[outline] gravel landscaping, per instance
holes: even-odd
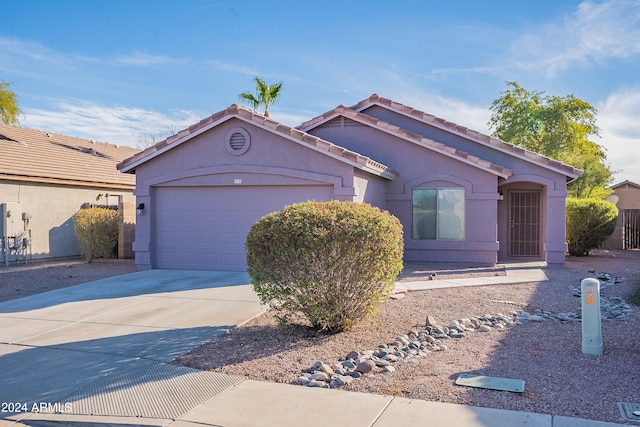
[[[633,277],[640,275],[640,251],[597,251],[588,257],[569,258],[564,267],[546,268],[548,282],[425,290],[406,293],[403,298],[393,299],[384,304],[376,318],[359,324],[350,332],[328,336],[317,333],[303,325],[281,327],[270,314],[266,313],[186,354],[173,362],[186,366],[243,376],[257,380],[296,384],[304,373],[320,361],[332,370],[338,369],[350,356],[365,359],[367,354],[379,353],[381,343],[390,346],[403,337],[410,341],[426,331],[428,315],[438,325],[449,327],[454,320],[487,318],[493,326],[481,333],[479,325],[470,326],[456,338],[437,338],[436,344],[445,348],[426,348],[389,363],[392,371],[379,366],[340,387],[340,389],[437,401],[568,416],[622,423],[618,402],[640,403],[640,308],[622,309],[617,319],[602,319],[604,356],[581,354],[581,323],[572,317],[579,313],[580,299],[574,294],[583,279],[604,271],[624,280],[603,287],[601,293],[604,303],[627,297]],[[51,263],[36,263],[23,267],[0,268],[0,302],[57,288],[135,271],[132,260],[106,260],[88,264],[77,259]],[[421,280],[434,274],[433,279],[503,275],[505,270],[450,264],[412,264],[407,265],[399,280]],[[525,380],[524,394],[457,386],[454,381],[462,374],[474,374]],[[534,320],[512,324],[520,319],[514,313],[528,313]]]

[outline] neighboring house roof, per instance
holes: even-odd
[[[357,111],[361,111],[373,105],[379,105],[395,111],[402,114],[432,125],[439,128],[459,135],[481,144],[503,152],[509,153],[526,161],[536,163],[548,169],[552,169],[565,175],[573,180],[583,175],[583,171],[553,159],[481,133],[457,124],[410,107],[383,97],[377,94],[373,94],[368,98],[349,108]]]
[[[625,186],[630,186],[638,188],[640,188],[640,184],[627,180],[624,181],[619,183],[611,186],[610,188],[615,189]]]
[[[388,167],[367,157],[291,127],[282,124],[265,117],[237,104],[233,104],[226,109],[218,112],[141,152],[119,163],[116,167],[122,172],[134,173],[136,167],[202,133],[230,119],[235,118],[254,125],[323,154],[334,158],[375,175],[393,180],[398,174]]]
[[[322,115],[304,123],[297,128],[303,130],[309,130],[334,119],[339,116],[343,116],[350,119],[376,128],[382,131],[411,142],[454,159],[484,170],[504,178],[511,176],[512,172],[508,169],[465,152],[404,129],[402,129],[397,126],[370,116],[341,105],[327,112]]]
[[[118,162],[135,154],[138,149],[56,134],[49,132],[8,125],[0,124],[0,180],[6,180],[68,185],[113,188],[130,190],[135,187],[135,178],[119,173],[115,167]]]

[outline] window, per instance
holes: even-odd
[[[412,194],[412,211],[413,215],[412,236],[413,240],[464,240],[465,232],[465,194],[463,188],[441,188],[439,189],[413,189]]]

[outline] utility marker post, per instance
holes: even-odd
[[[585,354],[598,355],[603,355],[603,347],[601,321],[600,300],[600,282],[596,279],[592,278],[588,278],[581,281],[581,297],[582,319],[582,351]]]

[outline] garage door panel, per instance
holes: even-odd
[[[268,213],[281,209],[286,205],[311,199],[318,200],[332,200],[332,186],[281,186],[257,187],[160,187],[155,189],[155,230],[154,255],[156,268],[174,268],[241,271],[246,269],[244,243],[251,225]]]

